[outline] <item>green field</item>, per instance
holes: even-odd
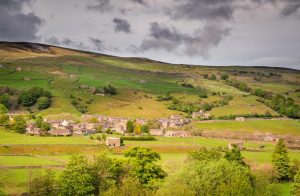
[[[252,132],[268,133],[279,134],[287,134],[300,135],[300,121],[298,120],[247,120],[243,122],[237,122],[239,121],[227,121],[205,122],[198,123],[194,124],[200,129],[204,130],[213,131],[227,131]]]
[[[28,145],[41,144],[83,144],[95,145],[98,144],[94,141],[90,140],[87,136],[59,137],[45,137],[33,136],[22,134],[16,133],[11,131],[7,131],[1,128],[0,129],[0,144],[4,145],[17,144],[26,144]]]

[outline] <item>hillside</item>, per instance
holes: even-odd
[[[38,86],[51,91],[54,96],[51,107],[40,112],[44,116],[51,118],[63,115],[67,118],[77,118],[81,113],[72,104],[72,100],[75,99],[86,108],[88,113],[96,113],[117,116],[151,118],[158,118],[181,113],[188,116],[187,108],[200,108],[208,104],[214,104],[209,113],[215,117],[230,115],[248,115],[269,113],[275,116],[280,115],[263,103],[258,101],[259,97],[248,92],[239,89],[229,84],[220,76],[225,75],[230,79],[244,82],[250,89],[260,89],[271,94],[281,94],[292,98],[298,105],[300,101],[300,70],[280,68],[231,66],[226,67],[181,65],[164,63],[142,58],[125,58],[87,52],[47,45],[30,43],[20,43],[0,42],[0,86],[6,86],[20,90]],[[102,88],[109,84],[116,88],[118,94],[102,96],[91,92],[97,88]],[[165,96],[168,92],[180,102],[180,106],[170,107],[171,101],[158,101],[157,96]],[[17,110],[27,110],[20,106]],[[226,101],[225,97],[232,97]]]

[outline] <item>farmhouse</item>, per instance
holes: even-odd
[[[90,129],[80,129],[72,132],[75,134],[78,135],[88,135],[93,134],[97,131]]]
[[[150,129],[150,135],[157,136],[163,136],[164,134],[164,133],[163,129]]]
[[[43,135],[43,131],[39,128],[34,127],[32,128],[26,129],[26,133],[32,135]]]
[[[193,119],[200,118],[209,118],[210,114],[205,112],[206,111],[201,110],[198,112],[194,112],[192,113],[192,117]]]
[[[190,122],[188,119],[184,118],[180,115],[173,115],[171,116],[169,117],[171,118],[163,118],[159,119],[159,122],[161,126],[159,126],[163,129],[170,127],[181,127]]]
[[[116,147],[116,148],[121,146],[121,139],[120,138],[110,137],[106,139],[106,145],[109,147]]]
[[[142,125],[146,125],[148,122],[148,120],[144,119],[136,119],[136,124]]]
[[[245,117],[236,117],[235,120],[238,121],[245,121]]]
[[[121,133],[119,134],[124,134],[126,130],[126,126],[128,121],[126,118],[114,117],[108,117],[104,127],[107,128],[109,128],[116,132]]]
[[[72,134],[71,130],[67,129],[53,129],[55,130],[51,130],[48,132],[50,135],[57,136],[68,136]]]
[[[237,142],[232,142],[228,144],[228,148],[231,149],[234,147],[232,146],[237,146],[241,151],[244,147],[243,146],[243,142],[241,141],[235,141]]]
[[[180,130],[175,130],[173,131],[167,131],[164,135],[164,136],[169,137],[190,137],[191,135],[189,132]]]

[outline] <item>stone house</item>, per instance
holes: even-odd
[[[240,150],[244,149],[243,144],[243,142],[241,141],[234,141],[236,142],[231,142],[228,144],[228,148],[231,149],[232,149],[234,145],[238,147]]]
[[[144,119],[136,119],[136,124],[142,125],[146,125],[148,122],[148,120]]]
[[[72,133],[70,129],[55,129],[48,131],[49,134],[55,136],[68,136],[72,134]]]
[[[108,147],[117,148],[121,146],[121,139],[120,138],[110,137],[106,139],[106,144]]]
[[[186,131],[178,130],[175,130],[171,131],[167,131],[164,135],[164,136],[169,137],[189,137],[191,136],[190,132]]]
[[[42,135],[43,135],[43,131],[39,128],[38,128],[33,125],[29,125],[26,129],[26,133],[32,135],[39,135],[37,136]]]
[[[205,112],[204,110],[200,110],[199,112],[194,112],[192,113],[192,117],[193,119],[202,118],[209,118],[210,114]]]
[[[108,117],[106,122],[105,124],[105,128],[107,129],[109,128],[118,133],[123,134],[126,132],[126,128],[128,120],[126,118],[114,117]]]
[[[80,129],[72,132],[74,133],[72,134],[79,135],[88,135],[96,133],[96,131],[95,130],[87,129]]]
[[[238,121],[243,121],[241,122],[245,121],[245,117],[236,117],[235,120]]]
[[[149,133],[151,134],[149,135],[158,136],[163,136],[164,134],[164,133],[163,129],[150,129]]]

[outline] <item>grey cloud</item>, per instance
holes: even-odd
[[[224,38],[229,35],[231,29],[221,27],[220,25],[215,24],[211,24],[204,26],[205,27],[194,32],[194,35],[191,35],[179,32],[175,27],[170,27],[166,26],[156,23],[151,23],[150,34],[148,38],[143,41],[139,48],[140,50],[145,51],[153,49],[163,49],[167,51],[172,51],[182,47],[184,48],[184,53],[190,56],[200,56],[204,58],[209,58],[209,50],[213,47],[217,46],[221,41]]]
[[[59,39],[56,37],[50,37],[52,38],[45,39],[45,43],[52,45],[70,48],[82,50],[91,51],[102,52],[106,51],[115,52],[119,52],[119,49],[114,47],[107,47],[103,41],[97,38],[91,37],[89,37],[88,42],[75,41],[68,38]]]
[[[121,32],[130,33],[131,31],[131,27],[128,21],[120,18],[115,18],[114,17],[113,22],[115,25],[115,32]]]
[[[177,5],[176,5],[171,9],[167,9],[167,14],[171,16],[172,19],[181,19],[202,20],[228,20],[232,18],[235,9],[234,6],[234,0],[179,0]]]
[[[93,45],[93,49],[97,51],[102,51],[106,50],[106,49],[102,40],[95,38],[91,37],[89,38]]]
[[[93,3],[88,3],[87,8],[89,10],[91,10],[103,12],[111,11],[113,8],[113,7],[110,2],[110,0],[94,0]]]
[[[146,0],[130,0],[136,3],[143,4],[141,5],[146,5],[146,3],[147,5]]]
[[[25,3],[29,3],[31,0],[0,0],[0,40],[11,41],[32,41],[37,39],[37,33],[43,21],[33,13],[26,14],[22,13],[22,8]]]
[[[55,37],[50,37],[52,38],[45,39],[45,41],[48,45],[49,44],[57,46],[72,48],[82,50],[90,50],[91,48],[83,43],[81,42],[77,42],[70,39],[69,38],[59,39]]]
[[[282,9],[281,14],[284,16],[288,16],[292,15],[299,14],[300,10],[300,1],[298,0],[286,0],[285,5],[286,6]]]

